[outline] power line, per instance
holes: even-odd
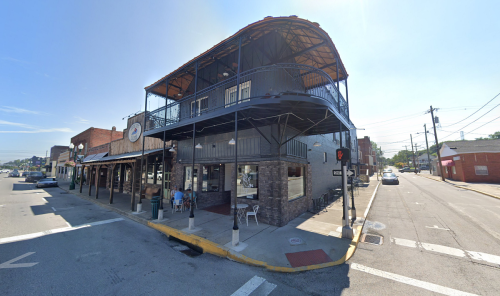
[[[475,120],[458,130],[442,138],[443,139],[448,137],[455,133],[456,133],[462,130],[468,126],[472,124],[478,120],[483,117],[487,114],[493,110],[497,107],[500,106],[500,104],[497,105],[481,116],[479,117]]]
[[[455,123],[444,127],[445,128],[453,126],[459,123],[464,121],[472,116],[478,112],[488,104],[500,95],[500,93],[498,94],[485,104],[475,112],[473,113],[469,116],[464,119],[459,121]]]
[[[485,125],[486,125],[500,118],[500,116],[486,123],[471,131],[464,134],[464,135],[467,134],[471,133],[471,132],[476,130],[484,126]]]

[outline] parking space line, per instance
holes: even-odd
[[[4,244],[14,242],[26,240],[44,236],[52,234],[65,232],[91,227],[106,224],[116,222],[124,220],[123,218],[115,218],[117,219],[112,219],[94,222],[72,227],[67,227],[48,230],[40,232],[4,238],[0,238],[0,244]]]
[[[454,289],[431,283],[423,281],[418,280],[404,276],[372,268],[355,263],[351,263],[350,266],[352,269],[364,272],[381,277],[392,280],[409,285],[417,287],[438,293],[446,295],[455,296],[471,296],[477,294],[473,294]]]

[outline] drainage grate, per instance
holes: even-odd
[[[383,237],[375,235],[369,234],[364,234],[361,241],[364,243],[372,244],[376,245],[380,245],[383,244]]]

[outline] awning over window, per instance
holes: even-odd
[[[450,166],[455,166],[455,164],[453,160],[443,160],[445,161],[441,161],[442,166],[447,166],[452,167]]]
[[[109,153],[107,152],[102,152],[104,153],[100,153],[92,155],[87,156],[83,161],[83,163],[98,161],[102,158],[106,156]]]

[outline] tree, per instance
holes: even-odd
[[[476,138],[476,140],[487,140],[500,139],[500,131],[498,131],[494,133],[489,135],[487,138],[479,137],[481,138]]]

